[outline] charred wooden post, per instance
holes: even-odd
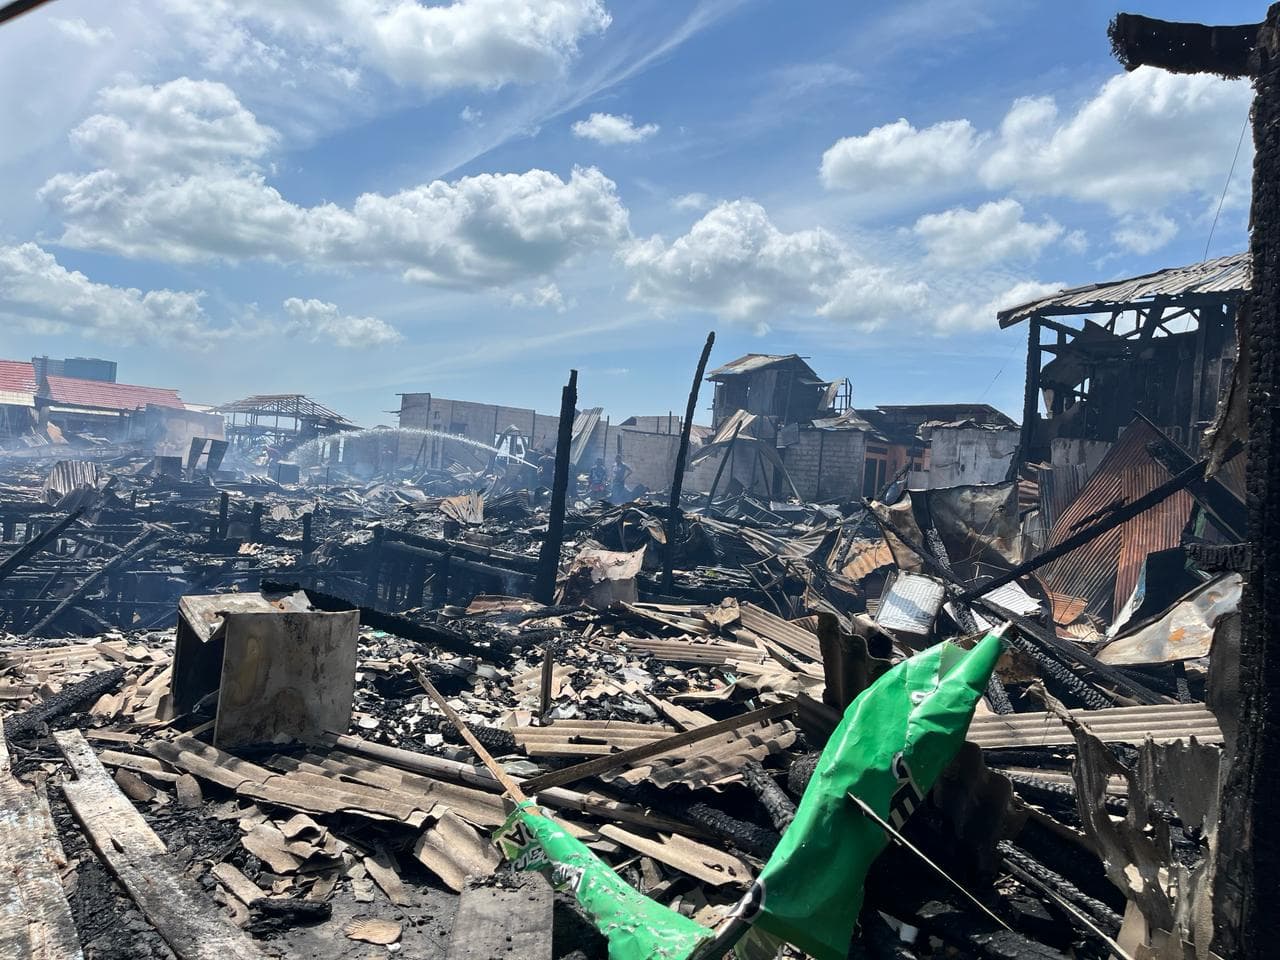
[[[226,539],[228,530],[229,516],[229,494],[224,490],[220,496],[216,534],[216,539],[221,540]]]
[[[448,604],[449,588],[449,583],[451,572],[451,552],[445,551],[439,555],[435,562],[432,583],[432,606],[438,608]]]
[[[568,382],[563,389],[558,431],[554,474],[547,534],[540,551],[538,571],[533,598],[546,605],[553,603],[563,532],[566,493],[568,486],[573,425],[576,414],[577,392],[576,388],[577,370],[571,370]]]
[[[1271,956],[1280,934],[1280,913],[1269,906],[1276,865],[1280,860],[1280,455],[1280,423],[1273,400],[1280,391],[1280,42],[1280,4],[1272,4],[1263,24],[1227,26],[1169,22],[1120,13],[1108,29],[1114,52],[1128,70],[1145,64],[1181,73],[1210,73],[1232,77],[1251,76],[1255,89],[1252,122],[1255,152],[1251,214],[1251,286],[1241,311],[1240,340],[1249,356],[1247,495],[1250,560],[1242,597],[1243,635],[1241,640],[1239,733],[1222,794],[1219,848],[1230,853],[1220,858],[1214,884],[1214,951],[1221,955],[1250,960]]]
[[[384,528],[380,524],[373,529],[374,542],[370,545],[368,564],[366,570],[366,589],[364,603],[365,607],[376,608],[377,605],[384,533]]]
[[[539,717],[545,719],[551,708],[556,650],[558,645],[555,640],[550,639],[544,644],[543,657],[540,679],[540,704]]]
[[[261,535],[261,530],[263,511],[263,505],[261,501],[255,501],[252,506],[250,521],[250,532],[249,537],[252,542],[257,542]]]
[[[663,575],[663,589],[670,589],[673,579],[673,557],[676,541],[675,535],[683,517],[680,502],[692,423],[695,414],[698,395],[715,338],[714,330],[708,334],[696,370],[687,403],[685,419],[683,423],[672,485],[664,554]]]
[[[1019,444],[1011,461],[1005,481],[1015,480],[1022,463],[1030,454],[1035,437],[1038,420],[1041,362],[1041,346],[1040,321],[1038,317],[1032,317],[1028,324],[1028,347],[1023,412]]]

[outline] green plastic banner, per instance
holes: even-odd
[[[712,935],[710,930],[638,892],[551,817],[541,812],[532,801],[522,801],[493,836],[495,841],[516,870],[541,871],[556,890],[570,890],[609,942],[609,960],[685,960],[699,943]]]
[[[855,699],[827,743],[792,823],[746,898],[735,909],[735,915],[752,923],[757,930],[793,944],[819,960],[844,960],[861,907],[865,873],[889,840],[884,831],[847,798],[854,794],[898,830],[960,748],[979,698],[983,694],[1001,651],[1001,637],[990,633],[969,652],[944,641],[895,666]]]

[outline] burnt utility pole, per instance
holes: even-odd
[[[675,546],[675,534],[681,523],[683,516],[680,502],[692,423],[696,410],[697,398],[715,338],[714,330],[708,334],[696,370],[688,399],[677,455],[673,480],[667,524],[663,569],[663,588],[669,589],[673,581],[673,557]]]
[[[1118,14],[1109,30],[1114,52],[1128,70],[1146,64],[1179,73],[1207,73],[1253,80],[1252,126],[1255,150],[1250,237],[1252,280],[1238,323],[1242,368],[1248,366],[1248,416],[1247,481],[1249,556],[1242,603],[1243,631],[1240,654],[1239,732],[1222,792],[1218,863],[1214,884],[1214,952],[1234,960],[1260,960],[1274,956],[1280,937],[1280,912],[1273,907],[1276,872],[1280,865],[1280,438],[1274,397],[1280,396],[1280,80],[1280,4],[1272,4],[1262,24],[1222,26],[1167,22],[1130,14]]]
[[[576,414],[577,392],[576,388],[577,370],[571,370],[568,382],[563,389],[558,431],[553,482],[547,534],[541,548],[533,598],[544,604],[553,604],[563,532],[566,494],[568,486],[573,427]]]

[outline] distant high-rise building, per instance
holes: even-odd
[[[75,357],[64,359],[64,375],[68,377],[106,382],[116,382],[117,374],[117,362],[96,358]]]
[[[31,358],[38,379],[47,376],[61,376],[103,382],[117,382],[117,362],[108,360],[82,357],[58,359],[45,356]]]

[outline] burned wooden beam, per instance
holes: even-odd
[[[685,419],[682,427],[671,491],[666,530],[666,542],[663,554],[663,589],[670,589],[673,581],[673,559],[676,542],[675,535],[683,517],[680,501],[687,458],[690,435],[700,387],[715,339],[715,332],[709,332],[696,369],[687,403]]]
[[[536,793],[551,787],[572,783],[667,753],[678,748],[764,721],[776,719],[793,713],[796,708],[795,700],[787,700],[734,717],[679,733],[663,739],[544,774],[527,781],[522,785],[530,792]]]
[[[1112,21],[1108,29],[1113,55],[1129,71],[1145,64],[1177,73],[1207,73],[1234,78],[1251,75],[1250,61],[1257,43],[1261,23],[1227,26],[1209,26],[1197,23],[1171,22],[1136,14],[1119,13]]]
[[[208,899],[185,878],[163,843],[111,779],[80,732],[75,730],[54,734],[59,747],[76,778],[62,785],[68,804],[100,858],[104,861],[180,960],[261,960],[263,952]]]
[[[576,414],[577,390],[577,370],[571,370],[569,380],[563,389],[559,422],[553,483],[547,533],[539,555],[539,569],[534,589],[534,598],[545,604],[553,603],[563,537],[565,502],[568,486],[573,425]]]
[[[128,563],[137,559],[159,546],[161,542],[152,540],[159,530],[153,526],[146,526],[141,534],[128,544],[114,557],[84,580],[74,591],[27,631],[29,635],[40,635],[68,609],[78,604],[83,597],[109,574]]]
[[[2,581],[34,556],[54,542],[85,513],[86,507],[81,507],[66,516],[53,526],[25,544],[0,563],[0,581]]]

